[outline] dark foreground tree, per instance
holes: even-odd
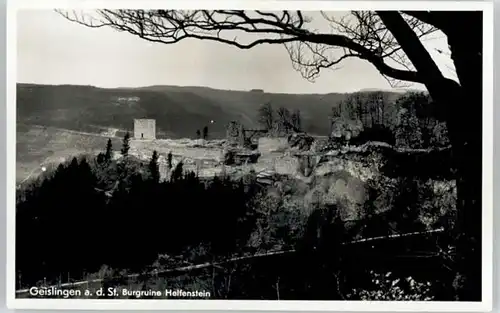
[[[128,131],[124,136],[123,141],[122,139],[122,144],[121,153],[123,157],[124,157],[128,156],[129,148],[130,150],[130,134]]]
[[[160,180],[160,173],[158,161],[159,157],[157,152],[158,151],[154,150],[150,161],[149,164],[149,169],[152,181],[153,181],[157,184]]]
[[[438,118],[445,120],[455,157],[453,166],[457,169],[458,213],[455,228],[457,251],[456,265],[457,277],[455,283],[457,299],[475,301],[481,300],[481,225],[482,121],[482,58],[483,12],[478,11],[353,11],[348,17],[340,18],[333,13],[323,12],[316,18],[324,18],[335,31],[322,32],[309,24],[314,19],[300,11],[285,11],[275,12],[224,10],[209,11],[149,10],[99,10],[94,13],[60,12],[68,19],[90,27],[109,27],[130,33],[148,41],[169,44],[175,43],[188,38],[216,41],[243,49],[249,49],[261,44],[284,44],[296,69],[306,78],[314,79],[323,68],[331,68],[347,58],[357,58],[370,62],[386,79],[424,84],[435,102]],[[447,38],[458,81],[450,79],[443,75],[420,39],[437,30],[444,34]],[[237,36],[242,32],[254,36]]]
[[[167,166],[169,170],[172,169],[172,162],[173,156],[170,150],[169,153],[167,155]]]
[[[208,139],[208,126],[204,126],[203,131],[203,139],[206,140]]]
[[[107,162],[111,161],[111,160],[113,156],[112,142],[110,138],[109,138],[107,142],[105,153],[105,161]]]

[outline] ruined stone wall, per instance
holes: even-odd
[[[213,148],[205,147],[201,147],[195,144],[190,145],[184,144],[176,144],[175,141],[165,140],[144,141],[140,140],[130,140],[130,155],[136,155],[141,158],[150,158],[155,149],[160,154],[167,154],[170,152],[174,155],[181,155],[187,159],[213,159],[217,160],[222,158],[222,148],[211,147]]]
[[[231,121],[226,127],[226,138],[229,144],[236,145],[243,145],[244,143],[244,132],[243,125],[238,122],[234,121]]]
[[[290,148],[288,142],[288,138],[286,137],[261,137],[258,141],[258,149],[261,154],[264,155],[272,154],[272,153],[286,150]]]
[[[300,174],[300,170],[299,162],[298,158],[291,156],[281,156],[283,157],[278,157],[274,159],[273,165],[273,169],[277,174],[288,175],[296,176]]]

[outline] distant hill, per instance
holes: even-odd
[[[397,93],[416,92],[425,92],[427,91],[413,88],[399,88],[385,89],[367,88],[363,88],[365,89],[361,89],[360,92],[371,92],[380,91],[392,93]]]
[[[329,130],[328,118],[332,108],[346,98],[348,94],[335,93],[325,94],[289,94],[267,93],[260,90],[238,91],[220,90],[203,87],[154,86],[136,88],[122,88],[108,89],[89,86],[65,85],[40,85],[18,83],[17,88],[17,122],[27,125],[32,124],[92,132],[104,127],[110,127],[125,130],[133,130],[133,118],[156,118],[158,136],[171,138],[194,137],[197,129],[201,129],[207,124],[212,138],[221,138],[225,136],[225,126],[229,121],[238,120],[248,128],[259,128],[256,117],[258,106],[269,101],[275,109],[281,106],[291,109],[300,109],[302,117],[302,124],[305,131],[317,135],[326,135]],[[391,100],[401,96],[401,92],[386,92]],[[210,120],[214,120],[215,124],[209,124]]]

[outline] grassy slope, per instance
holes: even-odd
[[[127,88],[107,89],[85,86],[62,85],[58,86],[44,85],[17,84],[17,105],[18,121],[29,123],[87,131],[92,131],[89,126],[94,125],[132,130],[133,118],[156,118],[159,135],[167,136],[171,138],[194,137],[197,129],[201,129],[212,120],[216,122],[210,126],[210,133],[213,138],[225,137],[225,125],[231,120],[240,120],[247,128],[259,127],[256,123],[256,115],[259,105],[268,101],[276,108],[280,106],[301,110],[303,127],[308,132],[318,135],[325,135],[329,132],[328,116],[332,108],[347,96],[346,94],[305,95],[297,94],[276,94],[252,92],[219,90],[201,87],[154,86],[139,88]],[[120,97],[139,97],[141,101],[128,103],[116,100]],[[394,97],[400,94],[394,93]]]
[[[77,134],[51,128],[45,128],[22,125],[17,125],[16,156],[16,181],[20,181],[28,176],[30,172],[39,168],[42,163],[46,166],[59,163],[64,159],[81,154],[88,153],[93,153],[104,150],[108,138],[105,137]],[[120,139],[115,139],[113,144],[115,149],[119,149]]]

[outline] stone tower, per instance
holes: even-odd
[[[156,139],[156,123],[155,119],[134,119],[134,139],[138,139],[151,140]]]

